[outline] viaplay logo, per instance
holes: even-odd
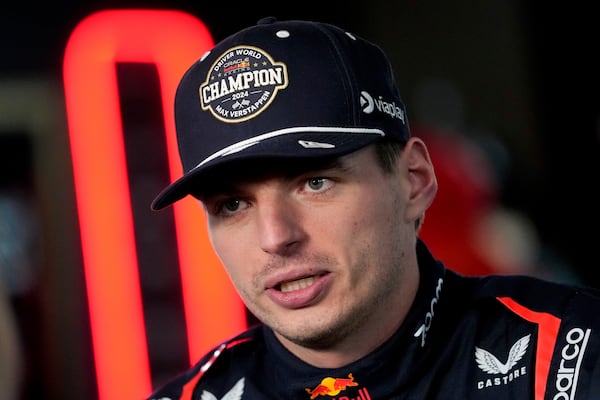
[[[403,124],[406,124],[405,119],[405,115],[404,110],[400,107],[394,102],[389,102],[384,100],[382,96],[375,98],[365,91],[361,91],[360,96],[360,104],[364,113],[369,114],[373,113],[376,109],[379,112],[387,114],[393,118],[396,118],[402,121]]]
[[[274,99],[278,91],[286,88],[288,84],[287,68],[285,64],[274,61],[270,55],[263,50],[250,46],[237,46],[228,50],[219,57],[211,67],[204,83],[200,86],[199,91],[202,109],[210,111],[216,119],[229,123],[238,123],[255,117],[267,108]]]

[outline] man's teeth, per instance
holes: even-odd
[[[281,283],[280,288],[281,292],[289,292],[302,289],[307,287],[313,284],[318,278],[314,276],[304,278],[300,279]]]

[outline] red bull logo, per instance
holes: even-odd
[[[349,387],[358,386],[358,383],[354,381],[354,376],[350,373],[347,378],[339,378],[327,377],[322,380],[314,389],[306,388],[306,392],[310,395],[310,399],[312,400],[319,396],[328,396],[332,397],[337,395]],[[359,392],[360,397],[353,399],[345,397],[343,399],[352,400],[370,400],[370,397],[366,391],[361,389]]]

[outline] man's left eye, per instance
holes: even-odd
[[[312,190],[320,190],[325,186],[327,179],[325,178],[320,177],[317,177],[313,178],[309,178],[307,182],[307,186]]]

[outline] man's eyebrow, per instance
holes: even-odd
[[[302,165],[300,164],[295,167],[291,167],[287,173],[292,176],[298,175],[309,174],[313,172],[317,172],[325,170],[342,169],[347,169],[347,165],[343,162],[341,158],[336,158],[334,159],[321,160],[311,165]]]
[[[274,161],[270,163],[265,163],[241,165],[230,168],[224,169],[218,172],[213,172],[204,177],[199,179],[196,187],[191,189],[190,194],[199,200],[206,199],[214,196],[232,194],[236,193],[236,185],[248,181],[255,181],[270,177],[279,175],[287,178],[293,178],[298,176],[330,170],[337,170],[342,171],[351,169],[348,163],[344,162],[342,156],[337,158],[313,160],[308,159],[302,160],[284,160],[280,162]]]
[[[217,196],[231,194],[235,193],[234,185],[228,182],[221,182],[215,183],[215,180],[211,180],[210,184],[203,183],[201,188],[192,189],[190,194],[197,199],[201,201],[205,201]]]

